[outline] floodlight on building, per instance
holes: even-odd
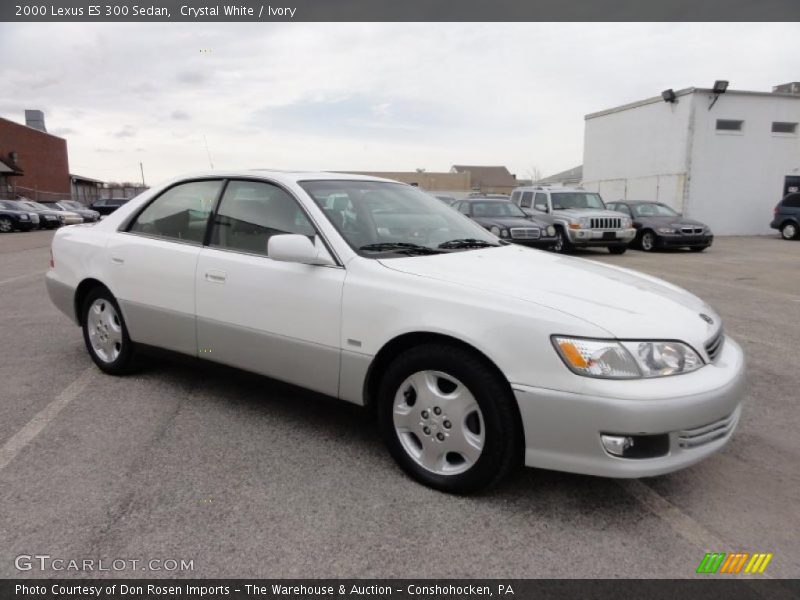
[[[677,97],[672,88],[662,91],[661,95],[663,100],[668,103],[673,103],[677,102]]]
[[[713,96],[710,102],[708,109],[710,110],[714,105],[717,101],[720,95],[726,92],[729,84],[728,80],[716,80],[713,85],[712,92]]]

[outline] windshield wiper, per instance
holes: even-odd
[[[449,240],[438,245],[438,248],[445,249],[476,248],[491,247],[497,247],[499,244],[473,238],[464,238],[460,239]]]
[[[385,252],[389,251],[398,252],[402,252],[410,254],[437,254],[441,253],[437,249],[411,243],[399,242],[385,242],[381,243],[375,243],[369,244],[359,247],[359,251],[380,252]]]

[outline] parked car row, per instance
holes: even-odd
[[[713,244],[713,235],[709,227],[699,222],[683,217],[665,204],[645,201],[620,201],[606,204],[598,193],[572,188],[521,187],[514,190],[511,196],[470,194],[467,198],[450,203],[451,207],[468,216],[500,238],[514,243],[566,253],[578,248],[604,247],[614,254],[622,254],[631,246],[647,251],[668,247],[675,248],[684,247],[700,252]]]
[[[29,231],[33,229],[53,229],[67,225],[96,222],[100,219],[100,214],[96,211],[87,208],[79,202],[67,200],[44,204],[25,199],[17,200],[0,200],[0,233],[6,233],[14,231]]]

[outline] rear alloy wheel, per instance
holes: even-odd
[[[516,403],[507,385],[480,356],[460,347],[443,344],[432,344],[411,349],[399,356],[388,368],[381,383],[378,400],[379,423],[390,453],[407,474],[425,485],[447,492],[464,493],[480,490],[501,481],[521,460],[523,439]]]
[[[13,231],[13,224],[11,220],[7,217],[0,217],[0,232],[4,233],[8,233]]]
[[[781,230],[781,234],[784,239],[788,240],[797,239],[800,235],[800,231],[795,223],[791,222],[787,222],[782,226]]]
[[[656,241],[655,234],[651,231],[646,231],[641,235],[640,242],[640,246],[642,250],[646,252],[650,252],[655,249]]]
[[[132,369],[135,356],[135,348],[133,343],[130,339],[120,310],[112,295],[106,289],[98,287],[89,292],[84,302],[82,316],[84,338],[87,349],[95,364],[106,373],[117,375],[127,373]]]

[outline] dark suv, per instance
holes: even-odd
[[[90,208],[104,216],[108,215],[112,213],[121,206],[128,202],[129,199],[125,198],[108,198],[106,199],[99,199],[89,206]]]
[[[800,192],[795,192],[787,195],[778,203],[774,210],[774,218],[770,225],[771,228],[779,230],[783,238],[787,240],[796,239],[800,239]]]

